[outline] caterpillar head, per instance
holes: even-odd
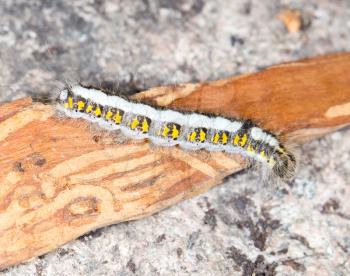
[[[284,181],[288,181],[289,180],[294,176],[296,169],[296,164],[297,164],[295,156],[290,152],[285,150],[281,150],[281,151],[277,150],[274,155],[275,164],[273,165],[272,169],[275,175],[276,175]]]

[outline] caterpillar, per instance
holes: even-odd
[[[293,177],[296,166],[296,158],[278,139],[275,135],[259,127],[250,120],[242,120],[197,113],[187,113],[176,110],[158,108],[144,103],[137,102],[118,96],[111,96],[98,89],[75,85],[61,90],[57,99],[57,109],[72,118],[80,118],[97,123],[102,127],[108,130],[121,130],[123,134],[134,139],[148,139],[157,146],[178,146],[184,149],[193,150],[221,151],[228,153],[236,153],[267,165],[277,177],[285,181]]]

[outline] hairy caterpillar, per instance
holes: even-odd
[[[255,160],[266,165],[270,168],[274,174],[284,180],[290,179],[294,174],[296,166],[296,157],[284,147],[278,139],[271,133],[267,132],[248,120],[239,120],[226,118],[218,116],[212,117],[208,115],[196,113],[184,113],[176,110],[162,109],[116,96],[110,96],[99,90],[76,85],[62,90],[59,95],[57,108],[68,116],[74,118],[81,118],[98,123],[101,127],[111,130],[121,130],[126,136],[136,139],[148,139],[158,146],[172,146],[179,145],[182,149],[195,150],[204,149],[210,151],[221,151],[229,153],[237,153]]]

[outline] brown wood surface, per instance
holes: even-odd
[[[89,231],[106,225],[147,216],[185,199],[207,191],[211,187],[220,183],[224,177],[244,168],[244,163],[239,156],[229,156],[221,153],[209,154],[203,151],[198,153],[183,151],[177,148],[160,148],[149,145],[146,141],[115,143],[116,138],[85,122],[56,116],[54,107],[32,102],[27,98],[0,106],[0,268],[4,268],[47,252]],[[233,117],[250,118],[269,130],[289,136],[297,142],[317,137],[350,124],[350,53],[344,53],[275,66],[261,72],[208,83],[179,85],[170,87],[159,87],[137,94],[135,98],[146,100],[159,105],[220,114]]]

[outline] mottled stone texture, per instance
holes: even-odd
[[[350,50],[350,0],[335,0],[263,1],[257,0],[194,0],[190,1],[150,0],[125,1],[113,0],[45,0],[39,1],[17,0],[1,0],[0,5],[0,101],[6,101],[27,95],[38,97],[49,96],[64,82],[80,81],[118,88],[130,93],[157,85],[191,81],[206,81],[258,70],[273,64],[321,54]],[[301,147],[302,164],[295,180],[266,199],[257,172],[245,172],[227,179],[224,184],[203,195],[187,201],[146,219],[107,227],[86,235],[53,252],[24,264],[5,270],[4,275],[249,275],[350,275],[349,253],[350,249],[350,130],[346,129]],[[304,25],[299,33],[289,35],[284,25],[275,17],[285,8],[300,9]]]

